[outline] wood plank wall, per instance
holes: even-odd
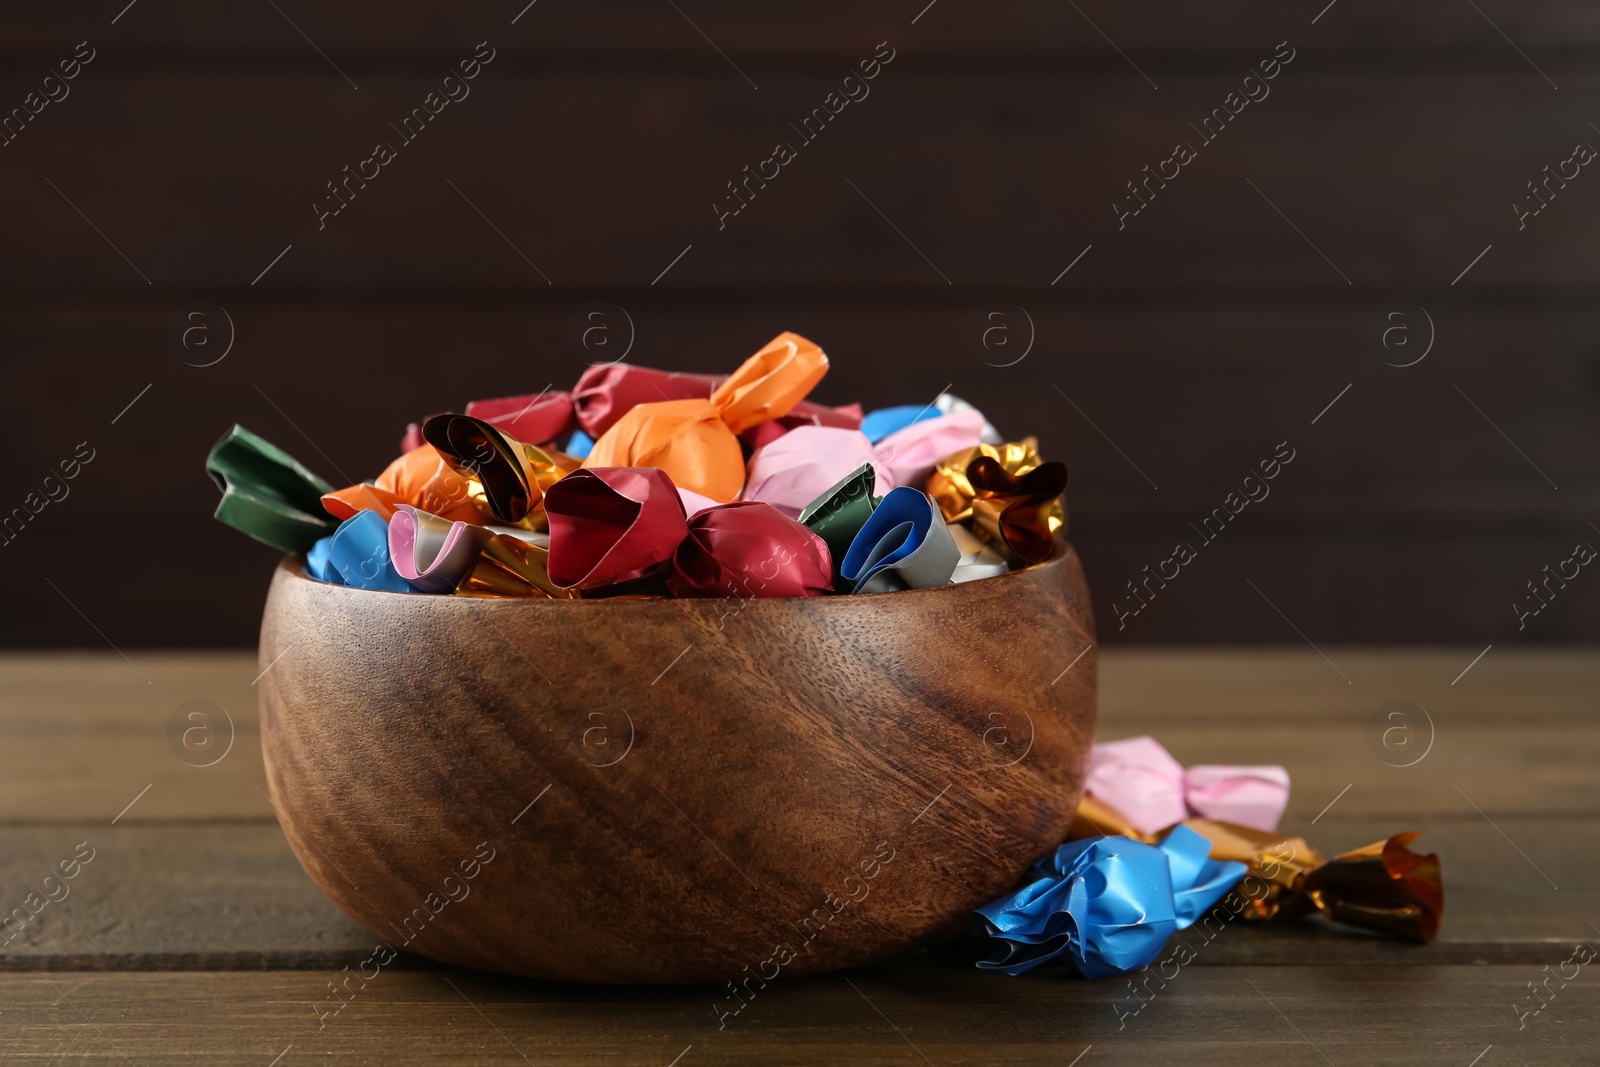
[[[496,2],[206,5],[192,0],[97,1],[8,11],[0,38],[0,116],[46,90],[57,96],[0,144],[0,515],[11,512],[86,441],[94,456],[57,500],[0,544],[0,642],[12,646],[250,645],[274,554],[212,523],[204,450],[234,420],[258,430],[337,482],[371,476],[390,458],[405,422],[478,397],[567,386],[595,356],[568,342],[573,314],[592,300],[624,307],[633,324],[632,361],[691,369],[728,369],[782,328],[813,336],[834,359],[818,398],[873,406],[929,400],[946,385],[1071,464],[1070,513],[1107,642],[1571,641],[1600,639],[1600,577],[1545,585],[1542,610],[1526,588],[1599,536],[1599,175],[1572,161],[1577,144],[1600,145],[1600,10],[1575,2],[1303,2],[969,3]],[[172,324],[195,300],[225,308],[236,336],[226,358],[173,345]],[[1195,527],[1284,442],[1295,458],[1211,543]],[[494,56],[411,141],[392,129],[465,59]],[[874,55],[891,57],[812,141],[793,128]],[[796,157],[721,225],[715,204],[782,141]],[[382,140],[396,156],[328,218],[313,207]],[[1140,602],[1126,589],[1187,539],[1197,557]],[[973,324],[1005,305],[1011,347],[983,349]],[[1142,210],[1126,186],[1148,167],[1171,178],[1141,188]],[[90,50],[69,82],[43,80]],[[1172,178],[1176,142],[1195,153]],[[1272,80],[1244,80],[1278,56]]]

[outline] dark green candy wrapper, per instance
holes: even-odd
[[[874,511],[878,501],[872,496],[876,475],[871,464],[864,463],[820,495],[801,512],[798,520],[823,539],[828,546],[833,563],[835,592],[849,593],[852,583],[843,579],[840,569],[842,561],[856,535]]]
[[[322,507],[321,497],[334,488],[302,465],[290,455],[237,424],[212,447],[206,462],[206,470],[223,494],[214,518],[266,544],[286,552],[306,552],[318,539],[332,534],[338,524]]]

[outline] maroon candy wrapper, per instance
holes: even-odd
[[[543,393],[473,401],[466,405],[464,414],[487,421],[520,442],[540,445],[561,440],[575,425],[572,394],[560,391],[548,391]]]
[[[672,594],[679,597],[736,597],[741,598],[818,596],[833,589],[833,568],[828,546],[818,535],[768,504],[743,500],[698,512],[688,523],[688,534],[673,557],[667,581]]]
[[[685,510],[673,482],[663,470],[637,467],[600,467],[575,470],[550,486],[543,501],[549,522],[549,572],[552,582],[561,588],[596,589],[647,576],[664,568],[688,533]]]
[[[632,408],[639,404],[694,398],[707,399],[725,376],[668,372],[624,363],[594,365],[584,372],[571,393],[578,423],[591,438],[597,440]]]

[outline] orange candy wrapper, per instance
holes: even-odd
[[[826,374],[829,362],[820,347],[797,334],[785,331],[752,356],[711,394],[709,399],[673,399],[635,405],[599,438],[583,465],[590,467],[654,466],[667,472],[675,485],[724,504],[737,499],[745,482],[745,462],[737,434],[788,414]]]
[[[375,510],[387,521],[392,519],[396,505],[408,504],[450,521],[462,521],[477,525],[486,525],[494,518],[486,509],[474,503],[474,498],[482,498],[482,487],[476,479],[461,473],[432,445],[424,444],[396,458],[371,484],[360,483],[323,496],[322,503],[328,512],[341,520],[350,518],[360,510]]]

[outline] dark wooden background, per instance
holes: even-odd
[[[101,0],[8,9],[0,36],[0,109],[10,111],[84,40],[97,56],[0,156],[0,511],[9,512],[84,440],[97,454],[70,489],[0,550],[5,645],[250,645],[274,554],[213,523],[204,451],[235,420],[274,440],[337,483],[374,475],[392,455],[405,422],[472,399],[569,385],[585,367],[567,324],[585,301],[611,300],[636,324],[633,362],[725,371],[782,328],[812,336],[834,359],[818,399],[876,405],[925,402],[949,384],[1013,436],[1031,432],[1071,465],[1070,512],[1108,642],[1520,642],[1600,639],[1600,578],[1581,574],[1520,631],[1511,604],[1583,539],[1599,545],[1600,173],[1587,167],[1521,232],[1511,205],[1582,140],[1600,146],[1600,8],[1570,0],[1215,2],[808,3],[648,2],[344,3]],[[1283,440],[1298,457],[1216,542],[1119,632],[1109,604],[1126,581],[1156,562]],[[719,231],[710,204],[884,40],[896,58],[747,208]],[[320,233],[310,205],[483,40],[495,60]],[[1297,58],[1121,232],[1111,204],[1285,40]],[[1426,359],[1405,369],[1384,364],[1373,319],[1408,304],[1425,306],[1438,335]],[[237,338],[221,363],[171,344],[168,323],[193,299],[225,307]],[[1025,358],[973,348],[970,323],[996,302],[1026,308],[1036,340]]]

